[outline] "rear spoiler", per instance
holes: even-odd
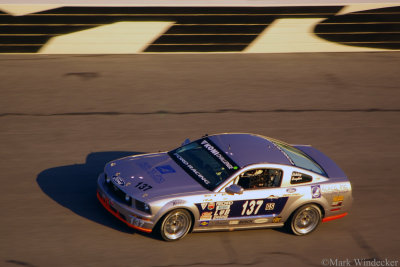
[[[300,150],[306,154],[321,166],[329,178],[347,178],[347,177],[341,168],[327,156],[318,150],[310,146],[304,145],[294,145],[294,147]]]

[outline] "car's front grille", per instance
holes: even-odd
[[[130,196],[128,201],[127,199],[126,201],[126,193],[124,192],[115,185],[110,181],[111,182],[105,182],[106,187],[109,188],[112,193],[112,195],[116,198],[121,202],[126,204],[130,206],[132,206],[132,199]]]

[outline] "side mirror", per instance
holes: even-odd
[[[235,194],[243,194],[244,189],[240,186],[236,184],[233,184],[225,188],[225,192],[232,195]]]
[[[190,139],[187,138],[181,145],[182,146],[189,144],[191,142]]]

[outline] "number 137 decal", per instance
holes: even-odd
[[[207,207],[207,212],[214,212],[214,216],[213,219],[222,219],[222,217],[229,218],[266,215],[275,214],[280,214],[286,204],[288,197],[280,197],[276,199],[259,199],[239,200],[235,201],[221,202],[197,203],[196,205],[200,212],[204,212]]]
[[[243,204],[242,209],[241,215],[257,215],[261,207],[264,203],[264,200],[260,199],[261,200],[254,200],[248,201],[248,200]],[[266,202],[265,209],[266,211],[270,211],[274,210],[275,206],[275,203],[273,202],[268,202],[267,204]]]

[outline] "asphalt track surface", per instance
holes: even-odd
[[[144,55],[60,56],[4,55],[0,56],[0,166],[1,172],[0,201],[0,266],[158,266],[323,266],[323,259],[345,261],[355,264],[354,259],[399,260],[400,231],[398,225],[400,218],[399,170],[400,148],[400,53],[322,53],[306,54]],[[167,243],[132,230],[106,212],[96,200],[96,178],[106,161],[129,154],[169,150],[177,146],[187,137],[194,138],[219,132],[250,132],[266,135],[296,144],[312,144],[335,160],[349,176],[352,182],[355,202],[351,213],[343,219],[322,224],[317,231],[308,236],[298,237],[273,229],[227,232],[195,233],[178,242]]]

